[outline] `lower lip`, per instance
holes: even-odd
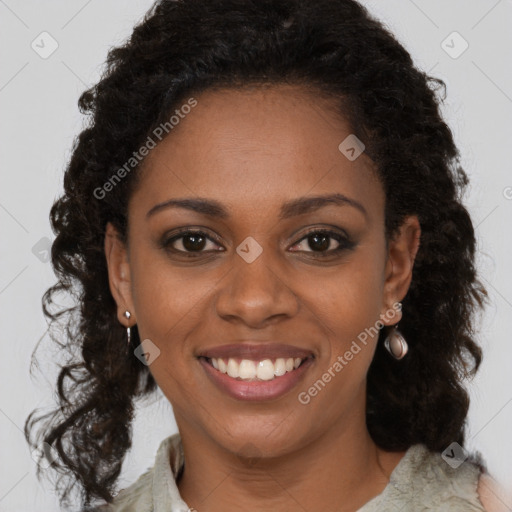
[[[199,361],[203,367],[207,375],[218,388],[237,400],[256,401],[261,401],[279,398],[296,386],[313,362],[312,358],[307,359],[296,369],[290,372],[286,372],[283,376],[276,377],[272,380],[266,381],[246,381],[235,379],[217,370],[202,357]]]

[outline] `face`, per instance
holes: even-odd
[[[376,348],[378,320],[388,326],[398,323],[401,314],[392,306],[407,294],[420,229],[415,217],[408,218],[399,235],[386,246],[384,217],[385,195],[371,162],[364,152],[353,161],[337,148],[352,132],[350,126],[334,113],[334,104],[300,88],[285,85],[266,88],[208,91],[196,97],[197,105],[147,157],[141,179],[129,202],[128,245],[124,247],[109,224],[105,245],[111,289],[119,308],[119,321],[125,325],[137,323],[141,340],[151,340],[148,351],[158,353],[148,368],[173,407],[180,432],[214,442],[216,446],[238,454],[255,448],[261,456],[287,454],[330,433],[364,428],[366,374]],[[128,309],[132,315],[129,324],[122,314]]]

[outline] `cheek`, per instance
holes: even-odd
[[[315,306],[315,317],[321,324],[326,337],[323,345],[324,351],[312,381],[307,383],[304,392],[311,388],[312,393],[318,393],[318,397],[311,398],[320,413],[334,416],[347,405],[344,401],[360,395],[365,385],[367,372],[373,357],[380,330],[378,323],[381,307],[383,286],[382,271],[384,262],[376,256],[380,253],[374,247],[373,250],[358,251],[348,260],[333,271],[329,279],[322,280],[320,288],[317,281],[316,288],[322,290],[317,296]],[[309,286],[313,286],[313,282],[309,282]]]
[[[308,297],[308,307],[313,309],[318,320],[324,327],[333,347],[333,351],[342,351],[367,328],[374,326],[379,317],[382,303],[383,288],[382,269],[384,264],[370,253],[359,252],[326,275],[325,271],[305,275],[301,280],[303,290],[302,297]]]
[[[321,417],[327,422],[336,421],[341,411],[352,409],[351,402],[360,400],[364,403],[366,376],[373,357],[379,332],[377,322],[379,318],[383,285],[381,277],[380,266],[371,258],[360,258],[337,268],[330,278],[316,283],[316,290],[321,289],[314,301],[310,292],[310,304],[313,309],[315,321],[321,325],[325,336],[322,344],[323,352],[319,360],[317,369],[299,390],[298,400],[307,413],[304,418],[305,425],[313,429],[317,418]],[[314,286],[314,281],[305,281],[305,286]]]
[[[172,267],[162,258],[149,253],[137,255],[132,260],[132,275],[134,303],[137,313],[137,320],[141,337],[153,338],[162,344],[177,348],[177,344],[171,341],[179,339],[184,327],[199,322],[201,315],[214,281],[211,274],[199,269]]]
[[[170,268],[169,264],[159,263],[159,258],[153,256],[146,259],[142,257],[134,261],[133,286],[134,303],[137,314],[137,323],[141,341],[149,338],[158,348],[159,354],[149,366],[150,371],[162,391],[173,405],[180,410],[187,410],[187,405],[198,403],[198,391],[193,392],[197,381],[194,370],[196,362],[187,341],[205,318],[205,311],[214,281],[210,281],[205,275],[189,269],[182,271]]]

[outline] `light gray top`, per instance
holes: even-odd
[[[479,499],[477,490],[480,468],[468,459],[456,468],[451,467],[442,457],[440,453],[429,451],[424,444],[415,444],[408,449],[391,474],[389,482],[382,492],[364,505],[356,512],[421,512],[425,511],[448,512],[486,512]],[[184,463],[183,450],[179,434],[175,434],[163,440],[158,449],[154,465],[138,478],[133,484],[119,492],[112,503],[95,509],[102,512],[187,512],[191,510],[181,497],[175,480]]]

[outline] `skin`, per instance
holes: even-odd
[[[477,491],[481,502],[487,512],[510,512],[512,509],[512,492],[508,491],[490,475],[486,473],[483,473],[479,480]]]
[[[370,159],[364,154],[350,162],[337,147],[352,132],[348,123],[334,112],[333,102],[298,86],[277,85],[239,90],[210,90],[196,97],[198,104],[147,157],[141,178],[130,200],[128,212],[128,245],[123,245],[111,224],[107,226],[105,245],[111,291],[118,305],[118,319],[125,327],[137,323],[141,340],[149,338],[161,352],[148,368],[173,407],[184,448],[186,467],[177,485],[184,500],[200,512],[247,510],[258,511],[354,511],[381,492],[404,453],[385,452],[374,444],[365,425],[366,376],[378,339],[370,337],[365,347],[305,406],[296,399],[326,372],[362,332],[381,319],[384,325],[396,325],[402,315],[391,306],[406,297],[421,234],[417,216],[407,217],[397,236],[386,245],[384,226],[385,195]],[[249,403],[229,397],[210,382],[196,356],[200,350],[241,340],[262,341],[274,340],[312,350],[316,359],[296,388],[276,400]],[[159,240],[183,227],[193,227],[218,236],[221,242],[207,241],[198,258],[188,258],[159,246]],[[336,193],[341,193],[363,205],[366,215],[352,205],[331,205],[282,220],[278,219],[281,203],[301,197]],[[158,203],[182,197],[199,197],[219,200],[230,215],[222,220],[182,208],[166,208],[147,218],[147,212]],[[329,256],[321,258],[306,237],[309,228],[346,232],[355,245],[336,254],[331,251],[340,245],[331,237]],[[264,250],[250,265],[235,250],[250,235]],[[170,246],[184,251],[183,237]],[[129,321],[122,315],[127,309],[132,315]]]

